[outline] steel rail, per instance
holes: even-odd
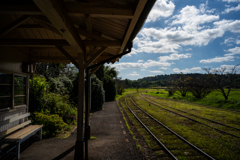
[[[148,99],[158,104],[160,104],[164,106],[168,107],[181,112],[191,115],[195,117],[209,121],[214,123],[219,124],[223,126],[227,127],[240,131],[240,129],[238,128],[233,127],[219,122],[208,119],[200,116],[197,116],[197,115],[186,112],[179,109],[177,109],[173,107],[168,106],[168,105],[157,102],[149,98]],[[148,97],[146,96],[144,95],[144,97]],[[142,93],[141,96],[142,98]]]
[[[221,111],[225,111],[232,112],[236,114],[236,113],[240,113],[240,110],[229,109],[217,108],[217,110]],[[196,104],[207,108],[214,109],[216,109],[216,107],[212,107],[208,105],[202,104]],[[170,100],[167,98],[153,96],[147,95],[150,97],[156,97],[158,99],[165,99]],[[182,101],[184,102],[182,103],[190,104],[193,102]],[[170,99],[172,101],[176,101],[178,100]]]
[[[204,152],[200,149],[185,139],[169,128],[162,123],[160,122],[156,119],[150,115],[142,109],[133,101],[131,97],[130,98],[133,104],[137,107],[144,113],[147,115],[156,122],[162,126],[175,135],[180,139],[189,145],[194,149],[201,153],[202,154],[209,159],[214,160],[215,160],[215,159],[206,153]]]
[[[221,133],[229,135],[236,138],[240,138],[240,137],[229,133],[218,129],[203,123],[188,117],[173,111],[169,110],[158,105],[153,103],[154,102],[151,102],[142,97],[144,100],[148,102],[161,108],[164,110],[165,110],[172,113],[188,119],[200,124],[204,125],[213,129]]]
[[[161,125],[169,131],[175,135],[180,139],[187,143],[188,144],[193,148],[200,152],[201,153],[209,159],[214,160],[215,160],[215,159],[206,153],[204,152],[200,149],[185,139],[169,128],[162,123],[160,122],[156,119],[150,115],[142,109],[133,101],[131,97],[130,98],[132,102],[133,102],[136,107],[137,107],[143,112],[151,118]]]
[[[127,97],[126,95],[125,98],[125,104],[126,104],[128,108],[135,117],[141,124],[154,138],[157,142],[159,144],[163,147],[165,151],[169,153],[170,156],[176,160],[179,160],[170,152],[172,151],[168,150],[168,148],[156,137],[150,130],[137,116],[132,110],[127,103],[126,99]]]

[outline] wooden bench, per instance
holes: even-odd
[[[21,158],[20,157],[20,144],[25,141],[32,136],[39,132],[38,135],[39,139],[42,140],[42,129],[43,125],[29,125],[31,122],[31,120],[28,120],[28,116],[30,116],[30,113],[26,113],[26,109],[25,108],[19,109],[13,109],[10,111],[0,113],[0,150],[1,154],[0,155],[0,160],[2,155],[5,155],[11,152],[15,149],[15,154],[17,159]]]

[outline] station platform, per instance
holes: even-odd
[[[92,113],[90,118],[91,128],[91,135],[97,139],[89,140],[89,160],[144,160],[145,158],[142,152],[137,148],[135,140],[133,139],[126,126],[121,113],[117,105],[116,101],[111,102],[105,102],[103,106],[103,110]],[[77,130],[75,129],[68,138],[63,139],[57,138],[51,138],[36,142],[32,144],[24,150],[21,154],[21,160],[70,160],[74,160],[74,151],[76,139]]]

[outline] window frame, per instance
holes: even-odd
[[[29,98],[29,74],[23,73],[12,72],[10,71],[0,70],[0,73],[8,74],[11,75],[11,84],[0,84],[1,85],[9,85],[11,86],[11,90],[12,92],[10,96],[0,96],[0,98],[10,97],[11,99],[11,107],[8,107],[0,109],[0,113],[1,112],[8,110],[15,109],[21,107],[27,107],[27,111],[28,110]],[[25,90],[25,95],[14,95],[15,82],[14,79],[15,76],[25,77],[26,79],[25,85],[21,85],[24,86],[25,86],[26,92]],[[14,99],[18,97],[25,97],[25,104],[20,105],[16,105],[15,107],[14,100]]]

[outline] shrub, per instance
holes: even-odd
[[[32,120],[33,120],[32,123],[33,124],[43,125],[43,132],[42,134],[44,138],[48,138],[53,137],[57,134],[61,133],[62,129],[66,127],[67,125],[68,124],[64,123],[62,118],[55,114],[49,116],[47,112],[46,114],[35,112],[33,117]]]
[[[64,119],[65,122],[67,122],[67,118],[72,116],[76,116],[77,114],[77,113],[76,109],[69,104],[68,103],[68,95],[63,96],[55,93],[47,93],[45,97],[46,101],[46,106],[48,111],[49,109],[50,114],[57,114]]]
[[[95,76],[94,75],[91,77],[92,89],[91,87],[92,92],[90,93],[92,93],[91,98],[91,110],[93,111],[97,110],[101,110],[102,108],[102,106],[105,101],[105,91],[104,91],[102,82]]]
[[[105,91],[105,101],[113,101],[115,99],[116,93],[115,81],[113,80],[111,76],[107,75],[105,75],[103,85],[103,87]]]
[[[49,80],[50,92],[59,93],[57,94],[65,95],[67,91],[67,89],[65,87],[63,82],[61,82],[59,78],[49,78]]]
[[[30,85],[29,92],[29,111],[33,113],[34,112],[42,112],[44,109],[45,103],[44,96],[45,92],[48,88],[48,84],[43,76],[33,76],[29,81],[29,87]]]

